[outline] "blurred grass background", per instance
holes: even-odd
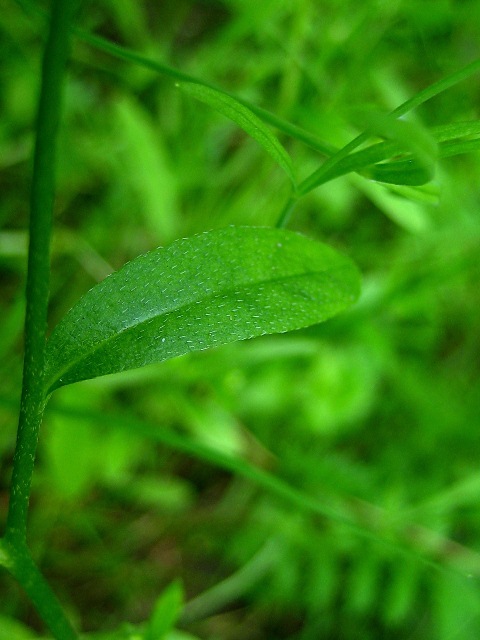
[[[353,174],[326,184],[300,201],[288,226],[338,247],[356,259],[364,278],[363,295],[355,309],[321,326],[279,337],[269,337],[183,357],[158,366],[66,387],[55,393],[42,431],[32,501],[30,540],[34,553],[73,619],[86,631],[110,631],[126,620],[136,624],[148,617],[157,596],[175,576],[182,579],[188,600],[233,575],[233,596],[225,587],[211,593],[206,611],[192,614],[187,631],[206,640],[323,639],[462,640],[480,637],[480,468],[480,268],[480,157],[475,154],[441,161],[434,181],[422,189],[388,187]],[[289,194],[287,180],[258,145],[227,120],[178,91],[170,79],[108,55],[75,38],[60,144],[55,234],[52,259],[51,327],[88,288],[130,259],[174,238],[225,225],[274,225]],[[197,1],[106,0],[82,3],[79,26],[221,87],[304,128],[337,147],[359,134],[353,109],[373,107],[384,112],[480,55],[480,3],[474,0],[381,0]],[[10,0],[1,1],[0,138],[0,264],[1,270],[0,525],[5,518],[20,388],[30,165],[42,42],[40,24]],[[260,467],[358,524],[359,529],[302,510],[252,482],[202,459],[204,448]],[[476,76],[424,104],[414,115],[424,127],[479,118],[480,85]],[[0,639],[32,637],[9,621],[16,619],[41,633],[41,625],[22,593],[7,575],[0,574]],[[283,138],[301,178],[318,167],[321,157],[300,142]],[[137,424],[147,425],[151,432],[173,432],[198,446],[197,456],[146,436]]]

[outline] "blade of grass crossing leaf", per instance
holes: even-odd
[[[305,194],[324,183],[346,173],[346,169],[359,171],[365,168],[358,164],[361,160],[367,161],[386,150],[392,153],[398,150],[409,152],[414,157],[416,170],[412,170],[409,163],[391,168],[379,168],[377,178],[374,171],[369,172],[369,177],[380,181],[414,185],[424,184],[433,178],[438,151],[437,143],[429,131],[415,123],[398,119],[389,114],[362,112],[361,117],[363,126],[367,126],[368,137],[375,135],[386,138],[385,147],[374,145],[355,154],[350,152],[358,145],[352,143],[352,148],[345,147],[341,156],[337,154],[328,160],[315,172],[300,184],[298,190],[301,195]]]
[[[395,185],[416,186],[421,186],[426,184],[431,181],[433,177],[429,169],[421,164],[416,158],[409,156],[403,160],[371,165],[364,168],[354,164],[356,154],[352,154],[345,160],[350,161],[350,167],[349,171],[345,171],[347,163],[340,163],[336,167],[338,175],[327,177],[329,179],[342,175],[353,170],[368,178],[376,181]],[[438,157],[443,158],[480,151],[480,139],[472,139],[470,140],[456,140],[440,142],[438,148]]]
[[[243,99],[235,98],[241,103],[262,119],[286,134],[302,142],[321,153],[332,157],[316,172],[323,174],[331,169],[357,147],[368,139],[370,132],[364,132],[341,149],[319,139],[308,132]],[[163,63],[153,60],[125,47],[119,45],[74,26],[73,31],[75,35],[95,48],[103,51],[115,57],[157,72],[178,81],[188,83],[194,83],[214,89],[210,84]],[[480,71],[480,58],[428,87],[397,107],[391,114],[397,118]],[[46,14],[33,3],[27,0],[16,0],[17,4],[30,15],[45,19]],[[446,125],[445,128],[452,126],[458,125]],[[325,178],[319,184],[326,182]],[[305,181],[304,187],[308,186]]]
[[[430,85],[400,105],[391,112],[391,115],[399,117],[405,114],[436,96],[452,87],[480,71],[480,57],[459,70],[446,76],[438,81]]]
[[[160,62],[151,59],[103,38],[79,29],[75,29],[75,34],[93,47],[104,51],[116,58],[124,60],[151,70],[180,82],[190,83],[217,90],[212,84]],[[316,136],[260,107],[242,98],[230,96],[241,104],[254,113],[263,121],[270,124],[284,133],[306,144],[320,153],[327,155],[335,153],[336,147],[320,139]],[[225,95],[231,95],[226,92],[221,92]]]
[[[270,333],[279,333],[305,327],[323,321],[354,303],[359,291],[359,275],[352,261],[331,248],[295,233],[279,229],[247,227],[231,227],[176,241],[167,248],[161,248],[139,257],[89,291],[58,324],[47,343],[46,391],[74,382],[158,362],[189,352]]]
[[[396,166],[396,162],[377,164],[380,162],[399,154],[404,150],[398,142],[387,141],[389,142],[378,143],[357,152],[353,152],[326,171],[317,182],[317,186],[352,172],[356,172],[372,179],[397,184],[423,184],[432,178],[431,171],[423,167],[418,167],[418,163],[415,164],[414,171],[412,166],[414,163],[412,158],[407,156],[400,167]],[[416,173],[414,179],[410,176],[412,172]]]
[[[235,123],[262,146],[274,160],[286,173],[295,187],[294,169],[289,155],[276,137],[254,113],[238,100],[223,92],[201,84],[186,82],[176,84],[182,90],[198,100],[211,107]]]
[[[364,176],[376,181],[399,185],[423,185],[430,181],[433,176],[428,166],[423,165],[410,154],[404,156],[402,160],[383,162],[392,157],[405,154],[408,150],[408,145],[400,140],[383,142],[374,144],[360,151],[350,153],[344,158],[336,163],[329,169],[324,171],[321,177],[316,181],[318,186],[336,178],[352,172],[357,172]],[[437,154],[439,158],[467,153],[478,150],[480,146],[480,139],[476,138],[470,140],[456,139],[479,135],[480,131],[480,120],[465,122],[455,123],[434,127],[427,132],[437,144]]]
[[[359,114],[363,127],[367,128],[371,134],[400,144],[408,151],[427,167],[434,163],[437,153],[437,145],[435,140],[430,131],[416,122],[397,118],[390,114],[381,113],[377,111],[361,110]]]
[[[158,72],[160,74],[168,76],[178,81],[198,84],[211,87],[210,83],[204,82],[169,65],[150,59],[127,48],[111,42],[106,39],[75,27],[74,32],[78,37],[97,49],[103,50],[113,56]],[[278,118],[269,112],[240,99],[240,102],[249,108],[265,121],[269,122],[280,130],[305,143],[320,152],[329,155],[335,156],[335,164],[339,158],[340,153],[342,158],[369,138],[369,132],[364,132],[340,150],[295,126]],[[397,107],[389,114],[398,118],[443,92],[449,89],[480,71],[480,58],[473,61],[461,69],[430,85]],[[16,0],[18,4],[35,12],[36,8],[33,3],[26,0]]]
[[[439,94],[480,71],[480,57],[458,71],[432,84],[409,99],[390,112],[390,115],[398,118],[424,103]],[[298,185],[298,195],[304,195],[325,182],[324,175],[328,172],[332,170],[335,165],[344,159],[353,151],[370,138],[371,132],[367,129],[334,154],[321,166]]]

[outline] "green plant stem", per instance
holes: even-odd
[[[278,220],[275,226],[278,228],[285,228],[288,223],[298,200],[294,193],[289,198],[282,210]]]
[[[43,59],[41,82],[37,119],[37,133],[34,156],[30,206],[30,234],[26,291],[25,348],[22,393],[16,447],[14,456],[9,508],[5,536],[0,542],[0,561],[20,583],[55,637],[61,640],[70,640],[77,637],[56,598],[31,557],[26,543],[28,507],[39,430],[45,406],[43,386],[50,264],[49,253],[53,212],[55,172],[55,144],[60,118],[63,80],[68,59],[70,26],[77,0],[52,0],[50,24]]]
[[[77,640],[77,636],[66,617],[55,595],[33,560],[26,546],[18,543],[11,543],[4,539],[0,543],[0,562],[21,584],[43,620],[57,640]]]
[[[180,624],[185,626],[208,617],[220,611],[225,607],[246,594],[252,587],[260,582],[272,569],[279,560],[281,550],[279,543],[275,538],[270,538],[251,559],[236,572],[186,603],[180,619]]]
[[[53,212],[55,171],[55,143],[60,117],[63,79],[68,58],[70,25],[76,0],[53,0],[49,32],[43,59],[42,77],[37,119],[37,134],[35,147],[30,206],[30,234],[26,291],[25,346],[22,395],[16,446],[13,464],[10,501],[7,523],[7,537],[12,540],[25,541],[30,490],[39,430],[45,404],[43,389],[43,378],[49,290],[50,259],[49,252]]]

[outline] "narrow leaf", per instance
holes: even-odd
[[[235,123],[262,146],[265,150],[286,173],[295,187],[296,182],[291,158],[275,136],[266,126],[259,117],[254,114],[250,109],[233,97],[225,93],[202,84],[183,82],[177,85],[184,91],[195,98],[211,107]]]
[[[400,161],[378,164],[371,167],[362,172],[364,176],[379,182],[387,183],[397,185],[419,186],[424,185],[433,179],[434,175],[433,172],[413,159],[409,159]]]
[[[422,166],[414,156],[408,151],[411,149],[404,138],[395,141],[389,140],[385,142],[376,143],[362,150],[350,153],[326,170],[322,169],[321,175],[316,182],[317,186],[351,172],[358,172],[366,177],[378,181],[391,184],[408,185],[424,185],[434,177],[433,166]],[[439,158],[477,151],[480,147],[480,139],[476,138],[464,140],[465,136],[478,136],[480,132],[480,120],[469,121],[438,126],[428,130],[428,134],[438,145],[437,153]],[[303,186],[298,190],[303,193]],[[454,138],[463,138],[458,141]],[[401,155],[402,159],[396,159]],[[378,165],[379,161],[384,164]]]
[[[386,138],[387,142],[376,144],[355,153],[347,153],[357,146],[352,144],[351,150],[349,145],[325,162],[321,167],[302,182],[298,188],[298,194],[303,195],[328,181],[352,171],[361,171],[362,167],[371,165],[401,151],[410,153],[405,164],[402,158],[396,166],[383,165],[369,173],[369,177],[379,181],[397,184],[417,185],[424,184],[433,178],[435,170],[435,165],[438,155],[438,145],[431,132],[416,123],[398,119],[390,114],[361,112],[362,124],[369,126],[364,134],[369,136],[376,135]],[[410,162],[411,157],[415,162],[415,169]]]
[[[144,634],[144,640],[164,640],[175,625],[180,615],[183,604],[183,588],[179,581],[174,581],[168,586],[158,598],[156,602],[146,630]]]
[[[452,140],[452,139],[476,135],[480,135],[480,120],[472,120],[470,121],[466,121],[435,126],[431,129],[431,133],[437,142]]]
[[[270,333],[279,333],[301,328],[323,321],[346,308],[355,301],[359,290],[359,274],[352,262],[331,248],[295,233],[281,229],[246,227],[231,227],[179,240],[167,247],[157,249],[135,259],[94,287],[68,312],[53,332],[47,344],[46,393],[66,384],[165,360],[189,352]]]
[[[455,140],[441,143],[440,148],[440,153],[441,157],[449,157],[462,154],[469,153],[480,150],[480,140],[478,137],[477,139],[465,140]]]
[[[424,166],[429,167],[435,164],[438,152],[437,144],[431,132],[425,127],[414,121],[397,118],[391,115],[375,111],[370,111],[362,110],[359,114],[359,116],[368,129],[371,135],[376,135],[390,141],[399,143],[406,149]]]

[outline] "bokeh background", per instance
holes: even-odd
[[[325,324],[287,335],[267,337],[182,357],[160,365],[62,388],[53,396],[42,430],[31,505],[30,542],[35,555],[73,620],[86,632],[113,632],[128,620],[134,628],[148,617],[159,594],[173,579],[181,579],[189,605],[182,624],[185,634],[205,640],[466,640],[480,637],[480,224],[479,155],[474,153],[440,161],[434,181],[418,189],[386,186],[352,174],[325,184],[299,202],[288,227],[335,246],[355,259],[363,275],[363,296],[351,310]],[[55,235],[52,250],[51,327],[88,288],[137,255],[182,236],[228,225],[274,225],[288,196],[288,181],[266,153],[231,122],[178,90],[171,78],[112,56],[75,37],[59,148]],[[78,23],[84,29],[241,96],[339,147],[359,133],[357,109],[388,111],[428,85],[480,57],[480,3],[476,0],[217,0],[104,0],[82,3]],[[1,311],[0,316],[0,525],[5,519],[20,390],[29,188],[43,21],[12,0],[0,1],[0,224]],[[479,119],[480,81],[475,75],[415,110],[416,121],[423,127]],[[15,582],[4,572],[0,576],[0,638],[23,640],[45,630]],[[301,178],[318,167],[323,157],[299,142],[281,135]],[[275,478],[295,489],[294,496],[279,488]]]

